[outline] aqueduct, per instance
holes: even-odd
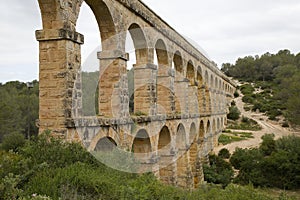
[[[40,109],[39,120],[40,131],[50,129],[55,135],[70,141],[75,140],[80,141],[91,151],[110,151],[116,146],[120,149],[134,153],[144,166],[154,172],[157,177],[165,183],[188,188],[197,187],[203,180],[202,162],[208,154],[217,144],[218,136],[226,124],[226,116],[236,85],[218,69],[216,65],[205,56],[187,40],[179,34],[140,0],[84,0],[93,12],[98,24],[101,37],[102,51],[98,53],[100,75],[99,80],[99,96],[98,101],[99,111],[96,116],[83,116],[82,111],[81,70],[81,46],[84,42],[84,36],[76,31],[77,20],[83,0],[38,0],[42,17],[43,29],[36,31],[36,37],[39,42]],[[130,34],[134,43],[136,59],[136,63],[133,68],[133,95],[129,94],[129,86],[127,68],[128,54],[125,50],[125,42],[126,34]]]

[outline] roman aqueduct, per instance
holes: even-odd
[[[94,14],[98,24],[101,37],[102,51],[98,53],[100,75],[99,82],[98,114],[94,116],[83,116],[82,111],[81,70],[81,46],[84,42],[84,36],[76,31],[76,23],[83,0],[38,0],[42,17],[43,29],[36,31],[36,37],[39,42],[40,109],[39,124],[41,131],[49,129],[57,136],[70,141],[79,141],[91,151],[108,151],[115,147],[133,153],[140,162],[144,169],[151,169],[160,180],[166,183],[178,186],[191,188],[196,187],[203,181],[202,163],[217,143],[218,137],[226,124],[226,116],[236,85],[218,69],[216,65],[205,56],[187,40],[179,34],[140,0],[84,0]],[[130,34],[134,43],[136,59],[136,63],[133,68],[133,94],[129,92],[127,69],[128,54],[125,50],[125,42],[126,34]],[[154,62],[156,56],[158,64]]]

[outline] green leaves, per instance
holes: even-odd
[[[276,141],[274,139],[274,135],[266,135],[262,137],[263,141],[259,148],[251,149],[237,149],[233,154],[230,159],[231,164],[240,171],[235,181],[242,184],[247,184],[251,182],[256,186],[267,187],[274,187],[284,189],[300,189],[300,138],[294,136],[284,137]]]

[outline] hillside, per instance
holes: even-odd
[[[227,75],[242,82],[247,82],[252,84],[245,84],[239,88],[245,96],[241,99],[246,103],[252,105],[248,108],[254,111],[259,111],[267,114],[271,120],[276,120],[283,116],[293,126],[300,125],[300,98],[299,100],[300,92],[300,52],[296,55],[292,54],[289,50],[282,50],[275,54],[266,53],[260,56],[256,55],[255,57],[249,56],[243,58],[239,58],[234,65],[228,63],[222,65],[222,71]]]

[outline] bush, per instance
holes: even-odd
[[[222,158],[215,155],[210,155],[209,158],[209,165],[204,165],[204,169],[203,167],[204,173],[204,178],[207,182],[211,183],[220,184],[225,188],[231,181],[233,177],[233,170],[231,164],[223,160]]]
[[[245,103],[253,104],[255,101],[255,99],[253,97],[246,95],[244,97],[243,95],[242,101]]]
[[[251,149],[237,149],[230,158],[230,162],[235,168],[239,170],[239,174],[234,181],[241,184],[247,184],[250,182],[254,184],[254,186],[269,187],[274,187],[284,189],[300,189],[300,158],[299,160],[300,154],[300,138],[295,136],[284,137],[274,142],[274,135],[264,135],[263,138],[263,142],[259,148]]]
[[[224,148],[220,150],[218,154],[219,157],[223,159],[229,159],[231,155],[228,149]]]
[[[12,150],[16,152],[22,147],[25,145],[25,138],[23,134],[17,133],[12,133],[4,136],[2,143],[1,148],[6,151]]]
[[[273,134],[267,134],[261,137],[262,141],[263,140],[259,148],[265,156],[269,156],[270,155],[276,150],[276,146],[274,138],[276,136]]]
[[[228,119],[235,120],[239,119],[240,115],[240,112],[236,106],[232,106],[229,108],[229,112],[227,116]]]
[[[78,143],[66,143],[59,139],[54,138],[49,135],[49,133],[45,132],[27,143],[22,150],[23,155],[30,158],[35,164],[47,163],[51,167],[64,167],[72,164],[78,162],[83,162],[92,164],[97,165],[98,161]]]
[[[245,95],[249,95],[250,93],[250,95],[256,90],[249,84],[244,84],[246,85],[242,85],[240,88],[241,92]]]
[[[234,96],[235,98],[239,97],[239,94],[237,90],[234,92]]]
[[[286,121],[285,121],[282,123],[282,127],[287,128],[289,127],[289,123]]]

